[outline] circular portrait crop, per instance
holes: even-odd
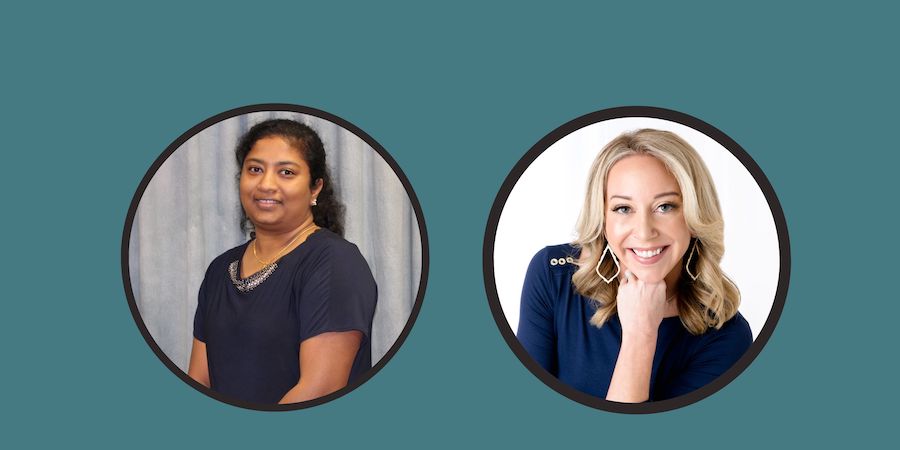
[[[420,206],[407,178],[387,152],[365,132],[335,116],[312,108],[281,104],[262,104],[231,110],[211,118],[187,131],[168,147],[147,172],[131,203],[124,231],[122,257],[124,283],[132,314],[147,343],[172,372],[194,387],[212,397],[237,406],[263,410],[299,409],[329,401],[358,387],[385,365],[407,336],[422,303],[428,266],[427,236]]]
[[[707,123],[675,111],[645,107],[626,107],[600,111],[575,119],[547,135],[522,158],[505,181],[493,207],[486,232],[484,254],[486,288],[493,315],[505,339],[526,367],[553,389],[585,405],[616,412],[645,413],[669,410],[695,402],[724,387],[749,365],[769,338],[781,313],[786,296],[790,262],[787,228],[776,194],[758,166],[737,143]]]

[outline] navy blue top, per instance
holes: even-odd
[[[233,285],[227,267],[234,261],[240,261],[248,243],[232,249],[219,256],[210,264],[200,289],[194,323],[194,337],[206,344],[211,389],[239,400],[267,404],[277,403],[300,379],[299,344],[306,339],[325,332],[359,330],[364,334],[350,373],[350,383],[371,367],[370,335],[377,297],[375,281],[365,260],[356,246],[326,229],[320,229],[308,237],[306,241],[280,259],[276,270],[252,291],[242,293]]]
[[[577,293],[571,277],[578,268],[574,263],[580,251],[571,245],[565,244],[545,248],[537,253],[529,265],[523,288],[517,337],[529,354],[545,369],[564,383],[582,392],[602,398],[606,397],[621,344],[622,330],[618,316],[614,315],[600,329],[590,324],[590,319],[596,310],[595,302]],[[749,325],[739,313],[718,330],[711,328],[701,336],[694,336],[683,326],[678,317],[665,318],[660,325],[650,380],[650,401],[662,400],[685,394],[705,385],[729,369],[748,349],[753,339]]]

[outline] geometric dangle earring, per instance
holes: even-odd
[[[699,250],[697,247],[697,243],[698,239],[695,238],[688,258],[685,264],[685,269],[686,271],[693,281],[696,281],[699,276],[699,273],[695,274],[691,272],[690,266],[691,260],[696,252],[699,258]]]
[[[620,271],[620,266],[618,261],[615,255],[610,248],[608,242],[596,266],[595,271],[605,283],[609,284],[619,275]],[[600,273],[600,267],[607,253],[611,256],[614,263],[616,267],[616,272],[609,279]]]

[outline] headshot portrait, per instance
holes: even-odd
[[[768,180],[746,151],[722,132],[691,116],[660,108],[628,107],[599,111],[568,122],[537,143],[515,167],[495,200],[487,230],[484,251],[486,288],[494,317],[504,338],[526,367],[553,389],[583,404],[611,411],[633,413],[665,411],[695,402],[726,386],[754,359],[770,336],[783,307],[789,275],[789,247],[783,213]]]
[[[428,265],[427,237],[419,203],[401,168],[373,138],[348,122],[323,111],[297,105],[267,104],[240,108],[217,115],[190,129],[169,146],[150,168],[134,196],[123,234],[123,277],[131,311],[144,338],[163,363],[185,382],[214,398],[241,407],[265,410],[297,409],[323,403],[355,389],[387,363],[409,333],[422,302]]]

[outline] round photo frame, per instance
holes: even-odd
[[[138,329],[151,350],[170,371],[186,383],[211,398],[242,408],[265,411],[284,411],[308,408],[342,397],[367,382],[390,361],[408,337],[421,309],[427,284],[429,265],[428,237],[422,208],[409,180],[393,157],[372,137],[353,124],[335,115],[311,107],[282,103],[267,103],[240,107],[217,114],[190,128],[171,143],[152,164],[139,184],[128,209],[122,237],[121,261],[123,282],[129,307]],[[379,299],[386,293],[401,299],[402,304],[379,301],[375,311],[375,321],[386,318],[380,332],[385,336],[378,349],[372,338],[372,368],[342,388],[319,398],[293,404],[262,404],[229,397],[204,386],[190,378],[186,373],[185,342],[191,335],[189,328],[199,286],[207,264],[220,253],[239,244],[247,235],[240,227],[240,205],[237,199],[237,166],[234,162],[234,144],[238,137],[256,122],[272,118],[290,118],[311,126],[322,135],[332,173],[338,165],[361,179],[373,178],[384,193],[382,208],[395,208],[403,223],[396,227],[378,222],[365,227],[358,224],[365,215],[367,189],[356,187],[346,189],[358,207],[348,204],[346,233],[366,259],[379,286]],[[176,256],[189,260],[187,267],[199,266],[195,261],[204,261],[194,273],[171,284],[164,275],[142,275],[141,265],[163,265],[162,270],[175,270],[180,262]],[[393,251],[389,258],[405,255],[410,274],[391,273],[393,264],[380,260],[378,242],[383,241],[395,246],[409,244],[406,252]],[[171,267],[153,253],[153,243],[164,239],[185,250],[185,255],[173,255],[172,249],[167,250]],[[166,297],[173,293],[180,312],[171,323],[159,318],[158,312],[167,308]],[[199,200],[190,200],[175,214],[167,214],[166,207],[188,196],[198,196]],[[356,155],[341,155],[342,147],[352,147]],[[384,233],[402,233],[401,238],[385,239]],[[201,215],[190,209],[199,204],[206,210]],[[192,176],[186,176],[184,167],[192,165]],[[202,241],[192,253],[191,241]],[[148,257],[140,257],[142,241]],[[337,179],[339,195],[344,183]],[[218,178],[208,183],[206,178]]]
[[[718,391],[735,379],[756,358],[771,336],[784,307],[790,275],[790,248],[785,217],[773,188],[759,166],[739,144],[712,125],[684,113],[656,107],[628,106],[601,110],[581,116],[558,127],[535,144],[515,165],[504,181],[493,203],[485,233],[483,252],[483,267],[486,292],[490,308],[501,335],[522,363],[546,385],[574,401],[598,409],[621,413],[651,413],[671,410],[694,403]],[[768,295],[772,302],[763,302],[764,314],[755,307],[749,317],[754,339],[750,347],[730,369],[708,384],[689,393],[669,399],[635,404],[613,402],[590,395],[565,384],[538,364],[519,342],[514,331],[518,320],[518,302],[525,271],[532,256],[544,246],[574,241],[574,223],[580,210],[586,184],[586,175],[592,161],[604,144],[622,132],[642,128],[657,128],[691,135],[684,138],[693,146],[727,149],[710,170],[716,180],[716,167],[740,167],[745,172],[731,178],[746,177],[757,190],[749,193],[741,184],[742,180],[726,180],[741,207],[729,211],[720,190],[726,224],[726,241],[729,241],[729,226],[737,228],[736,236],[744,232],[759,234],[768,246],[760,247],[758,242],[743,242],[732,237],[734,251],[727,250],[723,265],[726,273],[733,277],[744,294],[743,286],[753,284],[753,296]],[[755,229],[741,228],[743,220],[733,220],[736,225],[729,225],[728,216],[747,217],[762,210],[745,207],[759,202],[769,214],[769,223]],[[739,255],[755,250],[754,257],[768,261],[764,276],[748,271],[751,264],[742,262]],[[583,154],[560,161],[558,155],[580,147]],[[707,165],[711,165],[703,149],[697,148]]]

